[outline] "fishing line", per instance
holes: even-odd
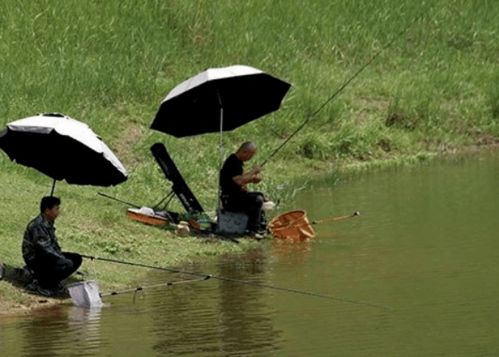
[[[212,279],[240,284],[260,287],[298,294],[332,300],[341,302],[367,306],[386,309],[391,309],[390,307],[378,304],[327,295],[284,287],[244,280],[213,275],[211,274],[199,273],[175,269],[157,266],[114,259],[85,255],[81,254],[82,257],[93,260],[97,260],[120,264],[141,267],[158,270],[201,277],[206,280],[211,278]]]
[[[368,61],[362,66],[349,78],[325,101],[313,112],[304,120],[304,122],[269,155],[259,167],[262,167],[279,151],[299,132],[306,126],[311,119],[315,116],[328,104],[337,96],[366,68],[383,52],[387,49],[399,38],[406,33],[411,26],[424,15],[422,13],[411,21],[407,27],[406,27],[399,33],[380,50]]]

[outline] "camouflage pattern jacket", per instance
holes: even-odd
[[[22,252],[24,260],[27,264],[34,263],[55,263],[62,259],[67,259],[63,256],[55,234],[55,228],[53,222],[48,221],[41,215],[39,215],[28,224],[25,231],[22,246]]]

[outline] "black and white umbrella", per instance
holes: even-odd
[[[152,129],[178,137],[182,137],[207,133],[229,131],[267,114],[279,109],[282,100],[289,89],[290,84],[253,67],[240,65],[218,68],[211,68],[194,76],[176,86],[161,103],[160,107],[151,126]]]
[[[208,69],[181,83],[171,90],[161,104],[151,126],[152,129],[178,137],[182,137],[209,133],[220,132],[220,169],[222,164],[224,155],[223,144],[223,132],[232,130],[279,109],[281,102],[289,89],[290,84],[260,70],[249,66],[239,65]]]
[[[54,180],[51,193],[53,194],[56,180],[65,180],[70,184],[105,186],[116,185],[127,180],[127,171],[120,161],[109,148],[86,124],[58,113],[49,113],[30,117],[8,123],[6,128],[0,132],[0,148],[6,152],[10,159],[22,165],[34,168],[48,176]]]

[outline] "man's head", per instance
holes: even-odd
[[[59,214],[61,201],[58,197],[52,196],[47,196],[42,198],[40,205],[40,210],[43,215],[50,221],[55,221]]]
[[[244,142],[239,148],[236,153],[237,158],[242,161],[247,161],[251,159],[254,155],[255,154],[257,149],[256,144],[252,143],[254,142]]]

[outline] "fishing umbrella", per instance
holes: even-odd
[[[54,191],[56,180],[65,180],[70,184],[105,186],[116,185],[127,180],[127,171],[120,161],[109,148],[86,124],[59,113],[48,113],[22,119],[8,123],[6,128],[0,132],[0,148],[6,152],[10,159],[22,165],[34,168],[53,179],[51,195]]]
[[[290,87],[290,84],[252,67],[240,65],[218,68],[211,68],[194,76],[176,86],[161,103],[160,107],[151,126],[152,129],[178,137],[197,135],[207,133],[229,131],[276,110],[280,107],[281,102]]]

